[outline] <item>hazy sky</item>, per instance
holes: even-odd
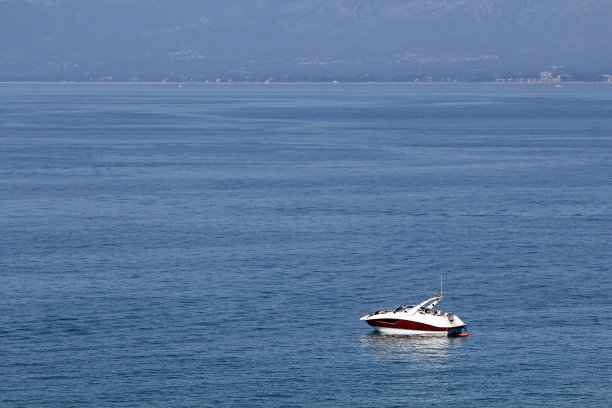
[[[474,78],[482,76],[530,75],[544,70],[581,75],[599,75],[612,72],[612,50],[609,25],[612,20],[612,0],[279,0],[86,0],[0,0],[0,80],[38,79],[67,80],[115,79],[120,80],[212,80],[216,78],[242,80],[326,80],[330,79],[363,80],[407,79],[421,76]]]

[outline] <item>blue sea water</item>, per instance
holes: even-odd
[[[612,393],[611,317],[612,313],[612,87],[604,85],[376,85],[183,85],[0,85],[0,407],[310,406],[608,406]],[[469,338],[438,338],[377,335],[358,318],[372,309],[421,302],[437,289],[444,275],[444,298],[438,308],[456,313],[469,325]]]

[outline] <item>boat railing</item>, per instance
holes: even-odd
[[[383,307],[375,309],[371,309],[371,310],[364,313],[361,315],[364,316],[364,315],[368,316],[372,315],[385,313],[392,312],[398,307],[395,306],[393,307]]]

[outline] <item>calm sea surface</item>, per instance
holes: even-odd
[[[612,356],[612,85],[512,85],[475,85],[206,85],[0,85],[0,407],[302,406],[608,406],[611,398]],[[438,308],[456,313],[467,323],[471,337],[459,339],[375,335],[358,317],[372,309],[421,302],[437,290],[442,273],[445,299]]]

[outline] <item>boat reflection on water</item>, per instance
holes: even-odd
[[[422,362],[429,362],[436,361],[440,363],[452,354],[457,354],[457,352],[462,346],[464,339],[460,338],[435,336],[393,335],[386,335],[375,332],[362,335],[360,340],[363,346],[368,349],[374,349],[378,351],[376,357],[387,360]]]

